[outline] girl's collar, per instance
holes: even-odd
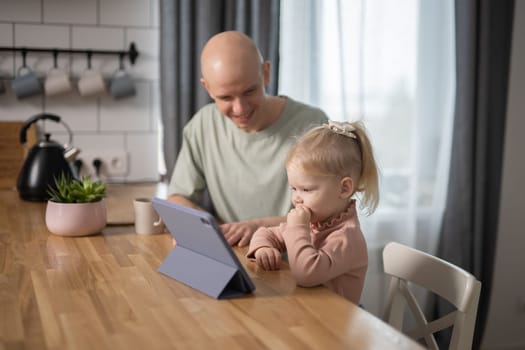
[[[344,221],[350,216],[352,215],[355,204],[355,199],[352,199],[349,203],[346,209],[337,215],[329,218],[321,222],[314,223],[310,223],[311,230],[320,231],[326,230],[339,224]]]

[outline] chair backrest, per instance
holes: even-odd
[[[452,335],[449,345],[449,349],[471,349],[481,286],[480,282],[471,274],[455,265],[419,250],[394,242],[389,242],[383,250],[383,261],[385,273],[391,276],[391,280],[385,308],[384,320],[397,329],[403,331],[404,310],[408,308],[411,312],[417,324],[415,331],[405,331],[406,334],[417,340],[424,339],[428,349],[439,349],[435,339],[434,333],[452,326]],[[447,315],[428,322],[411,289],[412,283],[429,291],[450,302],[457,309]]]

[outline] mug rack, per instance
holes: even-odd
[[[75,54],[86,54],[90,60],[92,54],[101,55],[118,55],[122,61],[123,56],[128,56],[130,63],[134,65],[139,54],[139,53],[134,42],[131,42],[128,50],[102,50],[80,49],[45,48],[23,47],[0,47],[0,51],[7,51],[20,52],[24,55],[29,52],[44,52],[53,53],[55,56],[60,53]]]

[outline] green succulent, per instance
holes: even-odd
[[[55,186],[50,185],[48,192],[51,201],[62,203],[87,203],[101,201],[106,195],[106,185],[100,181],[92,181],[90,177],[83,177],[79,180],[70,178],[62,173],[58,178],[54,177]]]

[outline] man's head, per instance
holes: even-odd
[[[261,130],[268,126],[268,122],[265,118],[266,114],[260,112],[265,109],[267,98],[265,88],[269,82],[270,66],[269,62],[264,62],[261,55],[254,42],[247,36],[239,32],[229,31],[220,33],[212,37],[203,48],[201,56],[201,64],[202,74],[201,83],[215,102],[219,110],[241,129],[247,132],[253,132]]]

